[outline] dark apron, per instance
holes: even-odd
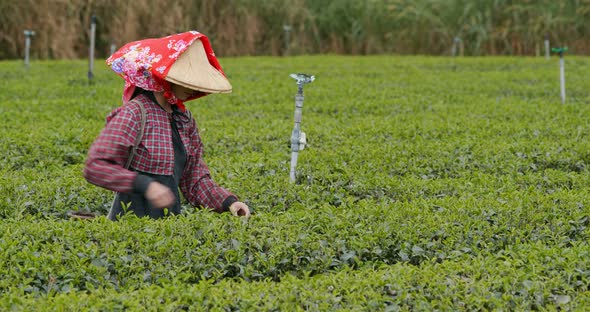
[[[176,200],[173,206],[165,209],[154,208],[151,203],[147,200],[143,194],[135,193],[117,193],[108,216],[110,220],[117,220],[117,216],[120,216],[128,212],[132,212],[139,217],[144,217],[148,216],[155,219],[170,215],[180,214],[181,210],[180,199],[179,185],[186,162],[187,158],[185,149],[181,139],[174,119],[171,120],[172,133],[172,137],[174,149],[174,176],[161,175],[157,175],[136,171],[141,174],[147,176],[171,189],[175,196]],[[127,207],[124,210],[123,206]]]
[[[147,200],[143,194],[135,193],[117,193],[111,209],[108,218],[115,221],[119,215],[120,216],[128,212],[132,212],[139,217],[144,217],[148,216],[155,219],[166,216],[166,210],[164,209],[154,208],[151,203]],[[178,185],[172,176],[162,176],[143,173],[139,173],[150,177],[156,181],[169,187],[174,193],[176,200],[172,207],[167,207],[167,215],[175,215],[181,213],[180,199],[179,201],[180,196],[178,188]]]

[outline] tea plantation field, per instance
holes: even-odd
[[[234,192],[257,210],[250,220],[188,207],[182,215],[155,221],[127,216],[117,223],[104,219],[113,194],[87,183],[81,175],[88,148],[103,126],[105,115],[120,104],[123,81],[98,60],[93,84],[87,83],[85,61],[35,61],[27,72],[20,61],[0,61],[0,310],[30,311],[35,310],[218,310],[222,311],[349,310],[393,311],[426,310],[584,310],[590,307],[590,105],[590,57],[566,57],[567,104],[560,104],[558,60],[538,58],[475,58],[306,56],[285,58],[225,58],[220,61],[235,89],[231,95],[214,95],[188,103],[199,125],[206,149],[206,159],[216,181]],[[298,72],[316,74],[316,81],[305,87],[302,128],[310,145],[300,153],[297,184],[289,184],[290,137],[297,86],[288,74]],[[70,210],[91,211],[102,216],[91,221],[69,220],[67,214]]]

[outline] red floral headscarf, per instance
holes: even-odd
[[[158,92],[164,92],[164,96],[171,105],[177,105],[182,111],[186,110],[183,101],[175,97],[171,89],[170,83],[165,80],[169,70],[177,59],[195,40],[199,39],[202,41],[209,63],[220,72],[224,74],[214,53],[207,37],[197,31],[190,31],[161,38],[146,39],[129,43],[125,45],[107,59],[106,62],[111,68],[125,80],[125,86],[123,94],[123,101],[126,102],[130,100],[134,92],[136,86],[146,90]],[[206,95],[209,93],[201,92],[197,92],[192,96],[185,100],[189,101]]]

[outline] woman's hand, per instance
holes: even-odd
[[[239,201],[235,201],[229,208],[230,212],[235,216],[243,216],[248,217],[250,216],[250,212],[249,207],[244,203]]]
[[[148,187],[147,192],[146,190],[145,196],[155,208],[162,208],[171,207],[174,203],[176,199],[172,191],[166,186],[158,182],[151,182]]]

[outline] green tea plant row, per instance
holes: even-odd
[[[0,309],[136,309],[147,304],[165,309],[290,310],[365,309],[369,310],[496,309],[579,309],[588,304],[589,170],[589,105],[584,75],[590,68],[590,60],[582,57],[567,58],[568,103],[560,104],[556,61],[527,58],[479,58],[454,60],[445,58],[308,56],[288,58],[249,58],[221,59],[235,92],[228,96],[210,96],[188,104],[199,124],[213,178],[249,203],[257,212],[249,221],[187,207],[182,215],[155,221],[127,216],[115,223],[103,218],[113,194],[84,182],[81,174],[87,149],[104,124],[104,116],[120,103],[122,81],[105,67],[98,66],[94,83],[86,82],[84,61],[34,62],[27,72],[20,62],[0,62],[0,194],[0,283]],[[302,129],[308,134],[309,146],[300,154],[297,184],[288,184],[289,137],[293,122],[294,95],[297,88],[289,73],[305,72],[317,75],[316,82],[305,87]],[[86,223],[67,218],[69,210],[92,211],[102,216]]]
[[[81,292],[99,301],[115,292],[158,300],[150,292],[176,293],[185,304],[207,305],[206,299],[225,305],[247,307],[247,302],[236,302],[243,292],[253,289],[261,295],[269,287],[278,291],[298,279],[294,286],[329,297],[325,283],[337,278],[351,281],[343,284],[341,297],[352,301],[340,303],[342,307],[370,304],[381,306],[388,304],[423,307],[440,301],[441,305],[479,304],[483,307],[539,307],[547,305],[582,304],[590,283],[587,240],[588,217],[582,213],[566,218],[571,220],[565,224],[550,219],[536,220],[512,214],[503,216],[491,213],[476,213],[478,207],[468,207],[468,211],[440,211],[423,218],[414,209],[397,205],[378,208],[360,204],[353,209],[344,211],[326,207],[322,213],[314,213],[302,208],[296,212],[277,215],[261,214],[248,221],[202,212],[163,221],[151,221],[127,218],[116,224],[103,218],[89,222],[23,220],[8,222],[0,240],[4,276],[0,288],[7,295],[27,295],[21,302],[30,304],[43,297],[69,298]],[[291,298],[277,294],[268,304],[318,304],[319,298]],[[179,290],[180,285],[199,285],[193,292],[199,293],[203,287],[216,287],[194,298]],[[235,297],[228,296],[224,285],[228,282],[244,289]],[[371,291],[364,300],[357,301],[354,287],[367,287]],[[50,304],[75,304],[70,300],[59,301]],[[511,224],[511,218],[519,220],[525,224]],[[541,218],[543,213],[527,213]],[[338,307],[339,302],[323,302]],[[249,294],[246,298],[255,299],[257,294]],[[260,297],[256,304],[262,304],[266,301]],[[320,280],[320,285],[305,282]],[[86,304],[81,299],[76,305]],[[388,208],[396,211],[387,214]]]
[[[575,297],[565,294],[575,287],[564,286],[569,276],[561,270],[580,260],[576,250],[567,250],[557,255],[541,246],[526,246],[526,250],[512,251],[488,258],[466,259],[460,263],[448,262],[443,264],[427,263],[419,267],[398,264],[387,267],[353,270],[347,269],[325,275],[299,278],[287,274],[280,282],[267,281],[248,282],[227,279],[215,284],[206,281],[188,286],[169,284],[161,286],[151,286],[124,292],[111,289],[99,289],[91,293],[61,292],[51,296],[23,296],[17,292],[5,294],[0,307],[17,311],[38,310],[42,307],[48,310],[147,310],[151,311],[202,310],[260,310],[271,311],[294,310],[377,310],[398,311],[447,309],[452,306],[463,311],[478,308],[489,310],[501,309],[518,310],[581,310],[589,304],[587,297]],[[514,255],[520,253],[530,253],[531,250],[539,252],[545,261],[529,258],[525,261],[513,263]],[[522,266],[537,266],[542,269],[523,272]],[[540,275],[554,268],[551,274]]]

